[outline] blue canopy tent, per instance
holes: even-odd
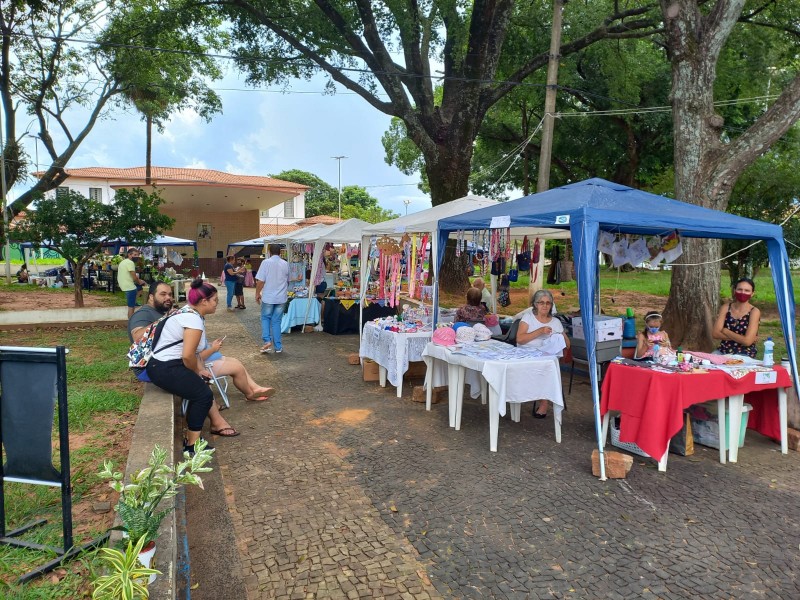
[[[598,238],[600,230],[614,233],[648,235],[663,235],[676,230],[683,238],[698,238],[763,240],[767,246],[782,328],[792,366],[792,377],[797,390],[798,380],[794,326],[795,315],[793,290],[782,227],[670,199],[600,179],[595,178],[463,214],[439,220],[439,237],[444,241],[452,231],[463,230],[489,229],[494,217],[510,217],[510,227],[541,227],[569,229],[573,244],[580,305],[589,357],[589,370],[595,416],[595,427],[601,459],[601,479],[605,479],[598,384],[596,366],[594,317],[599,305]],[[445,243],[440,243],[438,255],[438,265],[443,260]]]

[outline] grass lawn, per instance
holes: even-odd
[[[600,275],[600,293],[601,309],[608,315],[624,315],[627,307],[634,308],[637,320],[637,329],[643,325],[642,319],[647,310],[664,308],[671,284],[671,272],[642,270],[623,272],[601,268]],[[770,335],[775,342],[775,360],[786,355],[785,342],[777,312],[776,298],[770,269],[761,269],[755,279],[756,293],[752,301],[762,312],[758,341],[760,355],[763,342]],[[553,293],[559,312],[571,312],[579,308],[576,281],[545,286]],[[527,307],[529,301],[527,291],[529,279],[528,274],[520,274],[519,280],[511,285],[511,305],[499,311],[504,314],[513,315]],[[462,296],[441,292],[441,302],[442,306],[455,307],[465,302]],[[727,272],[723,272],[720,282],[721,298],[730,298],[730,284]],[[794,272],[792,278],[796,306],[800,299],[800,272]]]
[[[141,386],[131,374],[124,359],[129,343],[124,329],[95,326],[43,331],[0,331],[0,345],[46,347],[67,346],[68,392],[74,542],[81,545],[100,535],[111,526],[115,512],[94,512],[93,505],[100,502],[116,503],[116,494],[95,476],[105,458],[124,465],[127,458],[131,432],[142,394]],[[21,586],[15,584],[17,577],[50,559],[49,553],[0,546],[0,597],[6,599],[68,599],[89,597],[93,554],[77,559],[48,575]],[[57,488],[5,483],[6,529],[12,529],[39,518],[48,518],[48,524],[27,532],[22,538],[33,542],[58,546],[62,545],[60,492]],[[58,443],[58,428],[55,422],[54,443]],[[58,464],[57,451],[53,461]]]

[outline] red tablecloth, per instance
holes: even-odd
[[[683,424],[683,410],[693,404],[730,396],[791,386],[791,379],[786,370],[778,366],[773,368],[778,372],[777,381],[772,384],[755,384],[755,373],[751,373],[740,379],[736,379],[720,371],[713,371],[703,374],[663,373],[643,368],[611,363],[603,380],[601,399],[601,415],[611,410],[618,411],[623,415],[620,426],[620,440],[635,443],[652,457],[661,459],[671,438],[680,431]],[[776,397],[774,390],[771,395]]]

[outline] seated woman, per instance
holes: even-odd
[[[717,352],[723,354],[738,354],[755,358],[757,353],[756,342],[760,320],[760,310],[751,304],[750,300],[755,290],[755,285],[751,278],[741,278],[732,286],[733,300],[720,308],[712,333],[713,338],[722,340]]]
[[[59,273],[55,280],[54,287],[61,288],[68,287],[69,283],[67,277],[67,268],[61,268]]]
[[[23,263],[20,269],[16,272],[17,282],[20,283],[29,283],[29,275],[27,265],[26,263]]]
[[[553,317],[552,312],[554,301],[552,294],[546,290],[538,290],[533,296],[531,303],[533,310],[529,313],[524,311],[517,334],[517,346],[522,346],[538,348],[544,345],[551,335],[562,335],[567,348],[571,345],[560,320]],[[543,419],[547,416],[548,401],[540,400],[535,403],[533,417]]]
[[[271,387],[266,387],[256,384],[242,363],[236,358],[223,356],[220,351],[226,336],[215,340],[204,349],[197,354],[203,365],[210,364],[216,377],[231,376],[235,386],[245,397],[247,401],[266,401],[277,391]]]
[[[206,348],[204,317],[216,311],[219,299],[216,287],[198,278],[193,281],[187,294],[188,306],[165,321],[161,334],[153,350],[153,355],[146,367],[147,375],[155,385],[186,400],[188,404],[186,412],[187,432],[184,442],[184,452],[193,453],[195,443],[199,438],[205,420],[213,403],[213,394],[207,382],[211,376],[198,356],[198,347]]]
[[[475,287],[471,287],[466,294],[466,304],[457,309],[455,321],[458,322],[483,323],[486,313],[486,309],[481,303],[481,291]]]
[[[666,331],[661,330],[662,322],[662,315],[656,311],[650,311],[645,316],[645,329],[637,334],[637,345],[635,353],[635,358],[649,358],[653,357],[655,344],[659,346],[659,355],[662,354],[661,349],[666,349],[671,348],[669,337]]]

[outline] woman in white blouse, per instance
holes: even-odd
[[[516,338],[517,346],[521,346],[537,348],[543,346],[552,335],[559,335],[563,336],[567,347],[569,347],[569,340],[565,332],[561,321],[553,317],[551,313],[554,303],[554,299],[550,291],[540,290],[534,293],[531,303],[533,312],[526,312],[522,317]],[[533,417],[543,419],[547,416],[548,401],[540,400],[535,403]]]

